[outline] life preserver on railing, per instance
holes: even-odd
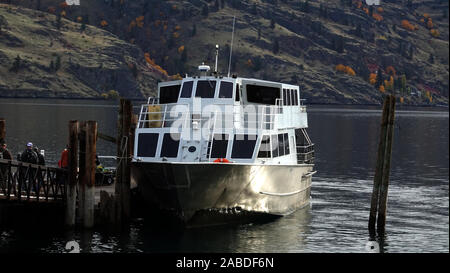
[[[219,158],[215,160],[214,159],[214,163],[230,163],[230,161],[225,158]]]

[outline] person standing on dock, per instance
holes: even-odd
[[[3,159],[8,160],[12,160],[12,155],[8,149],[7,148],[7,144],[5,143],[1,143],[0,148],[0,157]]]
[[[59,159],[58,166],[61,168],[68,168],[68,155],[69,157],[68,145],[66,145],[66,148],[62,151],[60,161]]]
[[[6,160],[12,160],[12,156],[8,149],[7,148],[7,144],[5,143],[1,143],[0,146],[0,158]],[[7,179],[7,167],[5,166],[0,166],[0,183],[1,183]]]
[[[27,146],[25,150],[21,155],[20,157],[20,161],[28,163],[37,164],[38,162],[38,155],[34,152],[33,147],[33,145],[30,141],[28,144],[27,142]]]
[[[36,154],[37,154],[38,160],[37,164],[40,165],[46,166],[45,165],[45,160],[44,156],[40,151],[38,148],[39,147],[34,147],[34,149],[33,149]]]

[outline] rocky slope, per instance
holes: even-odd
[[[136,46],[123,41],[107,31],[90,26],[85,26],[84,32],[80,30],[81,24],[64,19],[59,23],[56,16],[48,13],[8,5],[0,4],[0,97],[102,97],[106,94],[115,95],[115,91],[126,97],[135,98],[142,98],[154,92],[157,81],[165,77],[155,72],[145,63],[142,51]]]
[[[22,1],[8,0],[13,4],[41,10],[56,14],[64,14],[65,18],[99,27],[112,33],[124,40],[135,45],[147,54],[147,59],[141,55],[136,60],[150,64],[163,74],[195,74],[196,66],[202,62],[213,64],[215,43],[221,45],[219,67],[225,74],[228,68],[229,49],[233,16],[236,16],[236,28],[231,68],[232,72],[241,76],[288,82],[300,85],[303,91],[302,96],[312,103],[379,104],[383,93],[378,85],[383,84],[384,92],[396,92],[405,104],[448,104],[449,76],[449,66],[448,1],[430,0],[381,1],[381,5],[372,9],[360,0],[309,1],[271,0],[200,0],[178,1],[146,0],[124,0],[80,1],[81,6],[67,6],[56,0]],[[383,80],[378,83],[376,77],[377,72],[381,73]],[[336,67],[348,67],[340,72]],[[142,64],[137,71],[146,67]],[[390,81],[391,74],[394,81]]]

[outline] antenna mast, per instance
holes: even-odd
[[[228,77],[230,77],[231,62],[232,56],[233,41],[234,37],[235,20],[235,16],[234,15],[233,20],[232,37],[230,51],[229,63],[228,72]]]
[[[216,44],[216,54],[215,67],[215,71],[216,75],[218,71],[218,58],[219,50],[219,46],[220,45]]]

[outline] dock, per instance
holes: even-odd
[[[132,114],[132,106],[129,100],[121,99],[118,119],[119,131],[117,138],[97,133],[97,121],[68,121],[69,137],[68,141],[69,145],[68,167],[64,168],[46,166],[22,162],[14,160],[0,159],[0,226],[29,227],[33,225],[47,225],[71,229],[80,227],[89,229],[102,225],[121,227],[129,221],[131,201],[130,176],[130,168],[132,153],[132,148],[137,117]],[[117,145],[117,165],[114,182],[108,185],[96,185],[96,166],[95,162],[96,150],[96,144],[98,139],[112,142]],[[6,140],[6,120],[0,118],[0,144]]]

